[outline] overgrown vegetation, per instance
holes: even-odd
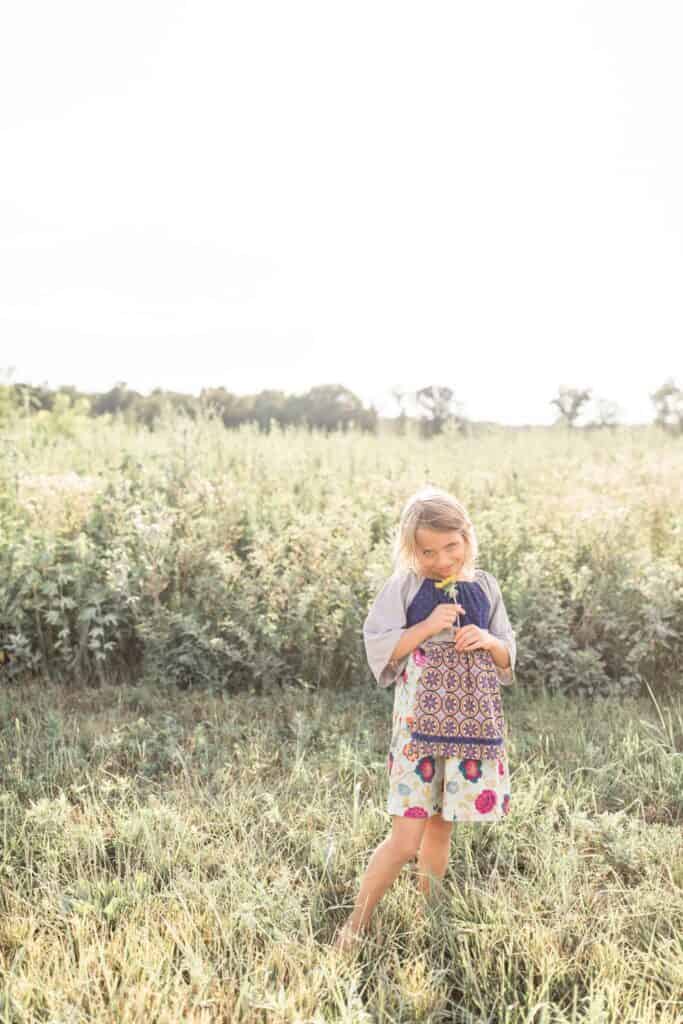
[[[9,657],[3,675],[35,674],[69,682],[142,679],[184,686],[214,684],[235,692],[249,681],[266,690],[291,679],[338,689],[368,679],[360,629],[369,601],[390,569],[391,539],[404,498],[427,479],[453,491],[467,504],[478,531],[481,565],[499,578],[519,642],[518,673],[526,689],[616,695],[669,692],[679,684],[683,645],[683,546],[680,441],[654,427],[595,434],[535,430],[464,439],[452,431],[427,441],[417,436],[372,438],[355,431],[325,435],[300,428],[274,429],[265,436],[252,423],[228,432],[211,414],[194,421],[171,413],[164,429],[141,432],[121,422],[90,421],[66,437],[23,420],[4,432],[0,508],[0,643]]]

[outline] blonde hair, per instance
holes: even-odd
[[[478,555],[478,544],[475,529],[463,504],[450,493],[430,485],[421,488],[408,499],[402,510],[399,526],[393,544],[394,570],[409,569],[420,575],[421,571],[417,556],[416,530],[421,527],[437,531],[458,531],[463,536],[466,552],[461,575],[474,578],[475,566]]]

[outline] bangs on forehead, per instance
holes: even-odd
[[[435,530],[429,531],[442,535],[444,539],[440,546],[437,541],[437,546],[445,547],[460,540],[465,540],[460,530]],[[418,539],[419,534],[424,534],[425,527],[418,527],[415,532],[416,546],[424,550],[429,550],[434,546],[432,542]]]

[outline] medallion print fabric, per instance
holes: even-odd
[[[415,751],[420,754],[481,759],[496,759],[503,744],[504,722],[499,680],[491,654],[488,650],[458,651],[452,642],[427,643],[413,651],[413,662],[422,669],[417,682],[414,713],[415,724],[411,734]]]
[[[464,822],[489,822],[499,820],[508,814],[510,803],[510,783],[507,754],[504,742],[489,746],[489,756],[446,756],[435,753],[422,753],[413,737],[420,719],[416,703],[420,694],[429,692],[429,687],[420,685],[423,674],[430,666],[427,658],[428,648],[437,644],[427,645],[413,651],[395,687],[392,736],[387,763],[390,783],[387,810],[390,815],[426,818],[440,812],[445,820]],[[489,684],[481,690],[491,698],[494,711],[497,706]],[[437,646],[451,646],[454,655],[489,653],[478,650],[474,652],[456,652],[452,643]],[[493,715],[494,729],[505,731],[499,716]],[[448,660],[461,665],[459,657],[446,659],[441,651],[441,668]],[[488,667],[483,659],[476,659],[482,664],[483,674],[488,677]]]
[[[384,583],[375,597],[363,623],[363,638],[370,669],[378,685],[384,689],[396,683],[408,660],[408,653],[394,659],[393,653],[405,630],[428,617],[438,604],[451,601],[450,595],[436,585],[436,581],[409,570],[396,570]],[[486,630],[503,643],[509,654],[509,664],[505,668],[495,665],[502,687],[515,683],[516,645],[515,633],[508,617],[500,587],[495,577],[485,570],[476,568],[474,580],[457,580],[457,601],[465,610],[460,619],[460,626],[474,625]],[[453,630],[450,626],[432,637],[434,641],[453,640]]]

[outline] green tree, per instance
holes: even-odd
[[[348,389],[340,385],[319,385],[300,396],[295,396],[293,403],[299,415],[299,421],[304,421],[311,427],[321,428],[328,432],[338,429],[345,431],[351,426],[359,426],[364,429],[369,429],[377,415],[365,410],[359,398]]]
[[[423,411],[421,422],[423,431],[426,436],[432,436],[442,433],[447,423],[463,431],[465,427],[465,421],[456,407],[455,392],[448,386],[432,385],[415,391],[415,399],[417,404]]]
[[[617,403],[605,398],[599,398],[595,400],[595,416],[591,421],[586,424],[586,429],[608,429],[612,430],[616,429],[619,409]]]
[[[655,405],[656,411],[655,423],[671,433],[678,435],[683,434],[683,392],[676,385],[673,378],[669,377],[650,397]]]
[[[33,423],[38,432],[42,434],[44,438],[59,437],[76,438],[82,431],[87,430],[87,420],[90,415],[90,400],[82,396],[73,400],[68,393],[56,392],[52,410],[41,409],[34,414]]]
[[[15,387],[10,381],[14,371],[15,367],[10,367],[2,371],[2,375],[7,377],[7,383],[0,383],[0,425],[8,424],[16,419],[21,415],[22,409],[22,405],[19,394]]]
[[[550,404],[558,407],[559,414],[557,422],[562,423],[571,428],[576,426],[576,422],[581,411],[581,407],[590,399],[591,393],[591,389],[584,389],[568,388],[561,385],[557,396],[551,400]]]
[[[115,386],[107,392],[96,395],[92,405],[92,411],[94,415],[100,415],[108,413],[112,415],[122,414],[127,421],[131,422],[135,420],[135,404],[142,396],[137,392],[128,388],[126,382],[118,382]]]

